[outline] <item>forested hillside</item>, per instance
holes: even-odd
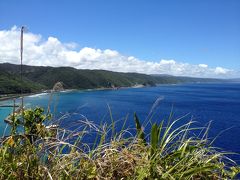
[[[116,87],[127,87],[136,85],[153,86],[160,84],[178,83],[187,82],[195,82],[216,81],[220,81],[215,79],[206,79],[183,77],[179,77],[164,75],[150,75],[135,73],[123,73],[101,70],[81,70],[69,67],[53,67],[31,66],[23,65],[23,80],[21,83],[20,74],[20,65],[16,65],[7,63],[2,63],[4,64],[0,64],[0,94],[20,93],[22,87],[24,93],[38,92],[42,90],[51,89],[56,82],[62,82],[65,89],[82,89]]]

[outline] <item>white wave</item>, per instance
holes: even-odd
[[[30,95],[27,97],[38,97],[43,96],[49,94],[47,93],[40,93],[38,94]]]

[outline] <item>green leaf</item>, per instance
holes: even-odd
[[[151,133],[151,154],[150,154],[152,158],[156,152],[158,145],[159,133],[159,129],[157,124],[155,122],[152,126]]]
[[[136,113],[134,113],[134,119],[137,131],[137,137],[143,141],[144,143],[145,145],[146,143],[145,134],[144,133],[141,125],[138,117]]]

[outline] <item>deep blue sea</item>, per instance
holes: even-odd
[[[188,116],[184,118],[183,122],[192,119],[198,122],[196,125],[203,126],[212,121],[209,137],[216,137],[221,131],[222,133],[215,142],[214,145],[221,148],[226,151],[235,152],[240,153],[240,83],[201,83],[197,84],[189,84],[163,85],[155,87],[133,88],[129,88],[116,90],[76,91],[65,92],[59,93],[54,96],[54,100],[52,104],[52,112],[54,112],[56,118],[58,118],[64,114],[69,113],[74,114],[63,123],[62,126],[67,126],[77,120],[75,118],[81,118],[80,114],[84,115],[90,120],[99,124],[101,121],[110,122],[109,106],[114,120],[119,120],[120,124],[128,115],[127,126],[132,127],[134,124],[133,117],[133,113],[136,112],[140,118],[142,122],[153,116],[152,120],[159,122],[164,119],[167,119],[172,110],[174,118],[177,118],[188,114]],[[47,107],[49,100],[49,94],[38,94],[40,95],[29,96],[24,98],[25,106],[31,107],[36,105],[44,107]],[[3,119],[11,112],[11,108],[0,108],[0,117],[1,121],[0,126],[0,134],[3,134],[5,126]],[[0,104],[6,104],[13,103],[10,101],[3,102],[0,102]],[[234,157],[236,161],[240,164],[240,158]]]

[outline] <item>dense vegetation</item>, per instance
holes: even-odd
[[[21,93],[21,88],[24,93],[26,93],[35,92],[40,90],[41,89],[46,87],[42,85],[37,83],[33,83],[33,82],[25,78],[23,78],[23,82],[21,84],[21,81],[19,75],[11,74],[7,72],[0,70],[0,94],[12,94]]]
[[[221,80],[199,78],[179,77],[165,75],[163,76],[153,75],[148,75],[136,73],[123,73],[100,70],[79,70],[74,68],[68,67],[49,67],[29,66],[23,65],[23,83],[21,83],[20,78],[20,66],[6,63],[0,65],[0,94],[5,94],[20,93],[21,87],[22,87],[24,93],[37,92],[42,90],[51,89],[52,85],[58,82],[62,82],[65,89],[88,89],[95,88],[118,87],[126,87],[133,86],[138,84],[148,86],[153,86],[157,84],[179,83],[184,82],[200,82],[219,81]]]
[[[147,179],[185,180],[189,179],[193,180],[198,179],[235,179],[240,170],[235,164],[222,153],[213,148],[207,136],[208,129],[192,127],[193,121],[179,126],[175,126],[180,119],[174,121],[162,122],[158,124],[150,122],[151,126],[151,133],[146,136],[142,125],[136,114],[134,116],[136,127],[136,135],[130,134],[130,130],[125,125],[127,118],[124,122],[120,122],[122,131],[116,132],[115,128],[118,123],[112,119],[112,124],[97,125],[92,123],[86,119],[80,119],[74,123],[78,127],[75,131],[59,128],[55,121],[55,126],[50,126],[46,127],[47,121],[51,121],[51,114],[44,114],[43,108],[38,108],[25,110],[23,114],[21,113],[12,115],[10,119],[12,120],[11,127],[12,127],[10,136],[3,137],[0,142],[0,179],[132,179],[142,180]],[[94,142],[85,142],[83,138],[96,137]],[[23,128],[24,132],[18,132],[19,127]]]

